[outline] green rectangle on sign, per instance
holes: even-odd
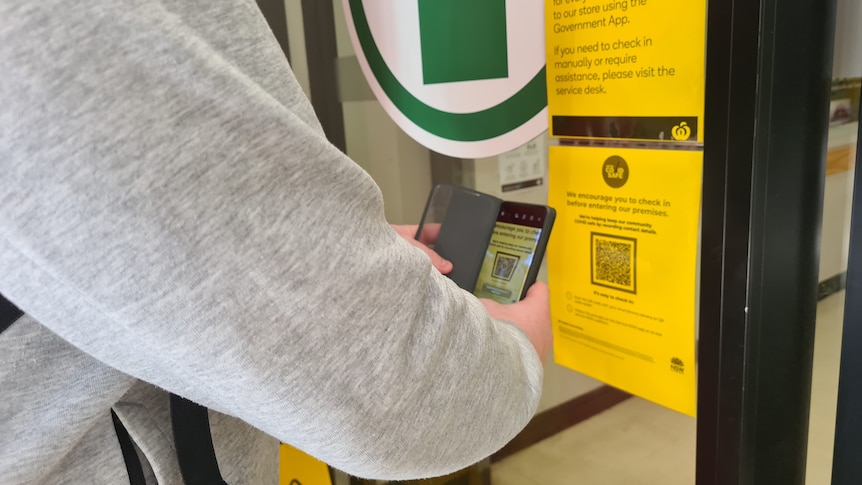
[[[505,0],[419,0],[420,33],[424,84],[503,78],[508,77],[508,57]]]

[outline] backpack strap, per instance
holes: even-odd
[[[185,485],[227,485],[220,473],[215,454],[211,433],[207,408],[174,394],[170,394],[170,408],[174,440],[179,466]]]
[[[130,485],[146,485],[146,481],[140,459],[136,451],[132,440],[127,430],[115,412],[111,409],[111,416],[120,447],[127,470],[129,478]]]
[[[22,316],[24,312],[19,309],[12,303],[0,294],[0,334],[4,331]]]

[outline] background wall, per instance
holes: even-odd
[[[858,43],[855,33],[859,30],[862,19],[862,3],[857,0],[838,0],[837,8],[836,40],[834,57],[833,78],[859,77],[862,73],[862,44]]]

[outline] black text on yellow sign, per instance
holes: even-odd
[[[697,244],[699,225],[702,153],[694,151],[649,150],[585,147],[550,147],[549,204],[559,212],[548,253],[548,272],[554,333],[554,353],[556,362],[639,396],[692,416],[696,409],[695,318]]]
[[[606,138],[682,142],[701,142],[703,138],[706,0],[546,0],[546,41],[548,100],[551,136],[581,138]]]

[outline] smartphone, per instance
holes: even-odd
[[[486,250],[475,288],[473,293],[478,297],[490,299],[503,303],[513,303],[523,298],[529,288],[536,280],[555,219],[555,210],[547,206],[509,202],[503,202],[500,207],[491,239]]]
[[[474,288],[480,269],[487,243],[491,236],[501,200],[492,196],[461,187],[447,184],[438,184],[431,192],[415,238],[427,244],[428,242],[422,237],[426,231],[436,232],[436,240],[431,247],[442,257],[452,262],[454,268],[447,276],[461,288],[470,291]]]

